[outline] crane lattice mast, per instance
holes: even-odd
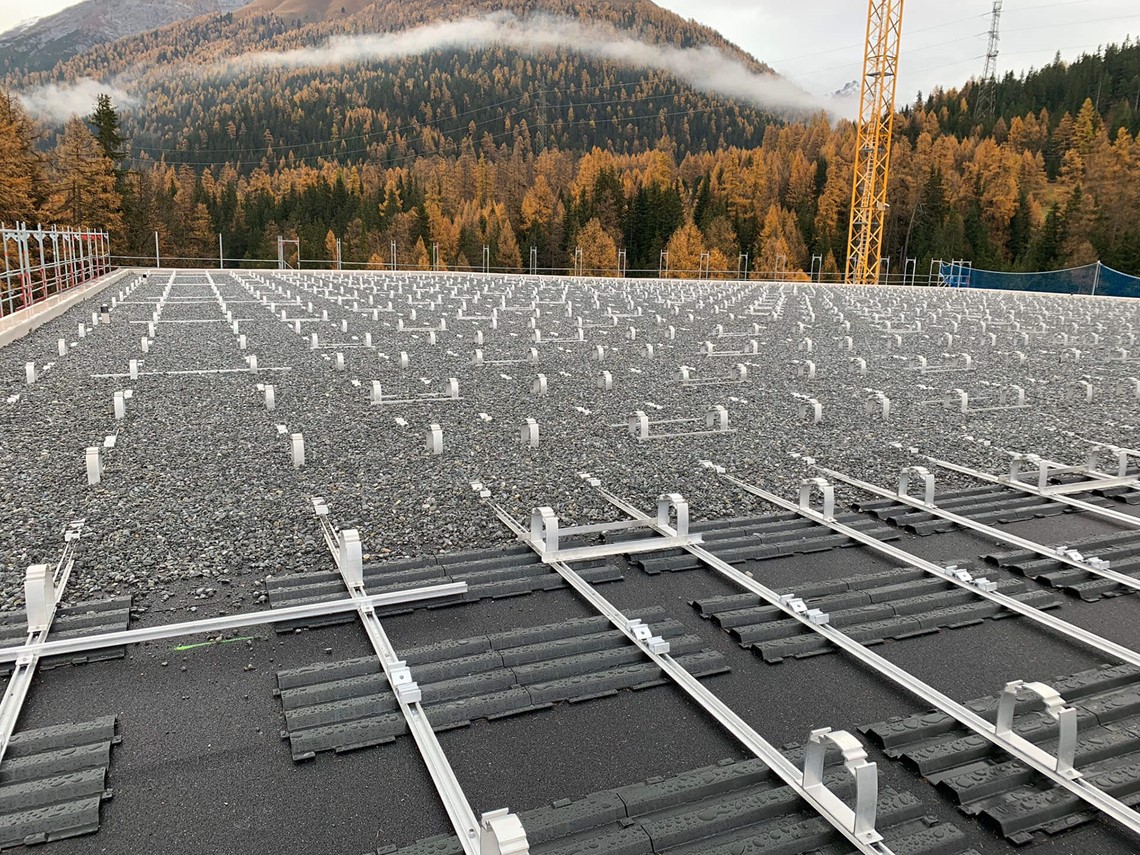
[[[861,284],[878,284],[884,231],[888,207],[887,196],[903,7],[904,0],[869,0],[867,35],[861,90],[845,282]]]

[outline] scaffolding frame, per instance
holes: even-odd
[[[104,275],[111,270],[109,235],[104,231],[37,226],[31,227],[24,222],[12,225],[0,224],[0,242],[3,258],[3,268],[0,272],[0,317],[7,316],[36,304],[51,296],[71,289]]]

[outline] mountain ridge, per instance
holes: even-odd
[[[0,35],[0,54],[3,58],[2,70],[47,70],[60,61],[124,37],[154,30],[175,22],[202,15],[229,12],[244,6],[247,0],[160,0],[153,2],[138,0],[85,0],[56,13],[27,21]]]

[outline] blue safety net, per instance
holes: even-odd
[[[1140,297],[1140,278],[1120,272],[1099,263],[1064,270],[1028,273],[1013,273],[973,269],[957,264],[942,263],[940,271],[942,283],[950,287],[959,287],[1061,294],[1077,294],[1091,296]]]

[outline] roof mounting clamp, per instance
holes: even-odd
[[[658,496],[657,521],[658,526],[673,528],[678,536],[687,536],[689,532],[689,507],[687,502],[680,493],[669,493]]]
[[[817,608],[809,608],[805,615],[810,623],[821,626],[829,624],[830,619],[830,615]]]
[[[634,636],[637,641],[651,652],[658,655],[664,655],[670,652],[670,643],[659,636],[653,635],[651,628],[639,619],[629,619],[627,623],[627,628]]]
[[[389,680],[398,699],[404,703],[410,704],[419,703],[422,697],[422,693],[416,681],[414,681],[406,661],[401,660],[393,664],[389,670]]]
[[[26,612],[29,632],[35,633],[48,629],[57,600],[51,568],[45,564],[38,564],[27,567],[25,585]]]
[[[800,485],[799,496],[799,506],[802,511],[808,511],[819,514],[826,521],[835,521],[835,504],[834,487],[825,479],[817,477],[803,480]],[[816,512],[812,505],[813,493],[818,489],[822,497],[822,512]]]
[[[506,808],[483,814],[480,823],[479,855],[529,855],[530,850],[525,831],[519,819]]]
[[[700,465],[718,475],[724,475],[727,471],[725,467],[716,464],[708,460],[700,460]]]
[[[974,578],[971,573],[966,570],[955,565],[949,565],[944,569],[949,573],[957,580],[964,583],[970,584],[974,582]]]
[[[934,477],[927,468],[920,466],[903,468],[899,480],[898,493],[899,497],[909,497],[912,479],[920,481],[923,487],[924,493],[923,503],[929,507],[934,507],[935,485]]]
[[[362,548],[358,530],[354,529],[347,529],[340,532],[337,538],[339,549],[339,568],[346,581],[352,586],[359,587],[363,586]]]
[[[999,737],[1018,744],[1023,750],[1030,749],[1045,756],[1057,773],[1071,780],[1079,779],[1082,775],[1074,766],[1078,726],[1077,710],[1066,705],[1065,701],[1055,689],[1045,683],[1016,680],[1005,684],[999,703],[995,733]],[[1018,694],[1022,689],[1037,695],[1045,705],[1045,712],[1058,723],[1058,749],[1055,758],[1013,732],[1013,721]]]
[[[882,838],[875,830],[878,791],[877,764],[867,761],[866,751],[858,740],[846,731],[832,731],[829,727],[811,731],[804,756],[803,787],[822,810],[827,812],[854,835],[866,842],[877,842]],[[856,785],[855,806],[854,811],[836,796],[823,782],[823,774],[827,742],[831,742],[842,751],[844,764],[854,777]]]
[[[972,584],[981,591],[989,593],[997,591],[998,587],[998,583],[985,577],[979,577],[972,580]]]

